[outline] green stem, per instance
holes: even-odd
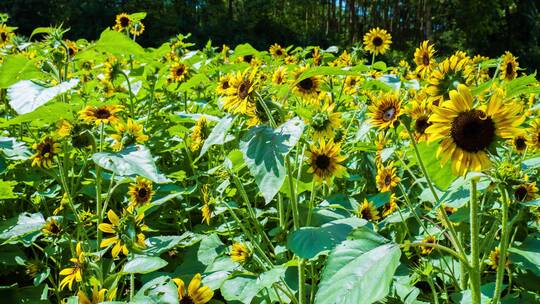
[[[304,259],[300,258],[299,259],[298,265],[299,277],[299,289],[298,300],[299,304],[305,304],[306,302],[306,298],[305,279],[306,279],[305,274],[305,263]]]
[[[95,171],[96,175],[95,180],[96,178],[96,183],[95,187],[96,193],[96,204],[97,226],[96,225],[97,233],[97,245],[99,249],[101,243],[102,237],[102,231],[97,228],[102,222],[102,217],[103,213],[102,209],[103,203],[102,205],[101,190],[101,167],[96,163]],[[102,122],[100,126],[99,152],[103,151],[104,124]]]
[[[316,183],[315,178],[312,182],[312,185],[310,197],[308,208],[309,208],[306,224],[306,226],[309,226],[311,222],[312,215],[314,206],[314,202],[316,194]]]
[[[476,185],[477,179],[473,177],[471,181],[471,189],[470,212],[470,234],[471,250],[470,263],[471,267],[469,279],[470,279],[470,287],[472,294],[472,304],[481,304],[481,293],[480,288],[481,284],[480,280],[480,276],[479,245],[479,237],[478,214],[477,183]]]
[[[506,258],[508,243],[509,234],[508,215],[509,201],[507,192],[505,188],[501,185],[500,189],[502,196],[502,216],[501,220],[502,224],[501,239],[499,247],[499,262],[497,266],[496,281],[495,290],[493,300],[493,304],[499,303],[502,290],[502,285],[504,277],[504,270],[506,266]]]

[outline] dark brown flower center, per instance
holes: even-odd
[[[190,297],[190,296],[186,295],[180,300],[179,304],[195,304],[194,300]]]
[[[425,53],[424,52],[422,59],[423,65],[427,66],[431,63],[430,62],[429,54]]]
[[[460,148],[468,152],[475,152],[482,151],[488,148],[495,139],[495,125],[492,119],[480,110],[474,109],[459,113],[457,117],[452,122],[450,134],[455,144]]]
[[[392,180],[390,173],[389,175],[388,173],[385,177],[384,182],[386,186],[389,186],[391,184]]]
[[[382,38],[377,36],[378,37],[373,38],[372,43],[373,41],[373,44],[377,47],[381,46],[383,44],[383,40]]]
[[[330,164],[330,158],[326,155],[318,155],[315,160],[315,164],[318,169],[322,170],[326,170],[329,168]]]
[[[142,199],[146,199],[148,194],[148,192],[146,188],[144,187],[140,188],[139,187],[138,194],[139,198]]]
[[[42,156],[46,156],[45,155],[52,152],[52,144],[48,142],[43,142],[41,146],[41,151],[40,155]]]
[[[95,117],[99,119],[106,119],[110,117],[111,115],[110,111],[108,109],[104,108],[98,108],[95,113]]]
[[[312,79],[311,78],[308,78],[304,79],[298,83],[298,86],[304,90],[310,90],[314,87],[314,83]]]
[[[251,62],[253,58],[253,55],[247,55],[243,57],[243,61],[248,63],[252,63]]]
[[[508,75],[512,75],[514,71],[513,66],[511,62],[509,62],[508,64],[507,62],[506,68],[506,72]]]
[[[517,137],[514,141],[514,144],[516,148],[518,151],[522,151],[526,149],[527,147],[526,139],[524,137],[520,136],[521,137]]]
[[[368,220],[373,218],[371,211],[369,207],[365,207],[367,208],[363,208],[361,212],[363,220],[364,219],[368,219]]]
[[[184,73],[185,69],[183,65],[179,66],[175,69],[175,75],[178,76],[182,76]]]
[[[276,53],[277,56],[282,56],[283,54],[282,50],[281,49],[277,49],[275,53]]]
[[[524,186],[520,186],[515,190],[514,195],[516,199],[516,200],[521,201],[525,200],[528,194],[527,188]]]
[[[251,84],[249,81],[245,80],[239,85],[238,90],[238,94],[239,98],[244,99],[249,95],[249,90],[251,86]]]
[[[426,129],[432,124],[428,121],[428,117],[421,117],[415,120],[415,131],[419,134],[424,134]]]
[[[392,106],[390,107],[385,109],[383,112],[382,118],[384,122],[387,122],[392,120],[395,116],[396,112],[396,108]]]
[[[7,37],[7,33],[3,32],[1,33],[0,34],[0,41],[4,42],[7,41],[8,35]]]
[[[222,88],[225,89],[229,88],[230,86],[228,81],[224,81],[223,83],[222,81]]]
[[[125,28],[126,27],[130,24],[130,19],[127,17],[124,16],[120,18],[120,25]]]

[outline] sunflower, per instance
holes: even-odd
[[[510,53],[511,52],[506,51],[502,58],[502,62],[500,67],[501,71],[500,79],[508,81],[515,79],[517,76],[517,70],[519,69],[519,65],[517,61],[517,58]]]
[[[52,218],[51,218],[49,219],[48,219],[42,229],[42,233],[47,236],[57,236],[60,234],[61,230],[61,228],[56,219]]]
[[[85,261],[85,255],[81,248],[81,244],[79,241],[76,246],[76,251],[77,257],[69,259],[74,265],[70,267],[63,269],[59,272],[59,275],[65,276],[60,283],[59,287],[62,289],[67,285],[70,291],[74,281],[78,282],[82,282],[83,269]]]
[[[376,178],[377,189],[378,188],[380,192],[386,192],[391,190],[399,184],[400,180],[396,173],[397,170],[392,161],[387,167],[379,166]]]
[[[170,74],[170,79],[175,82],[180,82],[184,80],[187,76],[189,69],[187,65],[183,63],[179,62],[175,62],[171,67]]]
[[[500,256],[500,249],[499,247],[495,247],[495,249],[491,251],[489,255],[489,259],[487,262],[488,265],[490,265],[491,269],[495,270],[498,268]],[[505,266],[506,267],[508,267],[510,263],[508,257],[508,252],[507,254]]]
[[[116,16],[116,17],[114,29],[120,32],[130,27],[132,22],[132,20],[131,16],[125,13],[122,13]]]
[[[112,134],[111,137],[113,140],[112,148],[116,151],[120,150],[124,147],[137,143],[141,144],[147,141],[149,137],[143,133],[143,126],[139,124],[130,118],[129,117],[127,123],[118,123],[115,128],[117,134]]]
[[[427,98],[422,99],[416,99],[411,103],[411,107],[409,113],[414,122],[414,128],[415,136],[417,141],[427,140],[428,136],[425,132],[428,127],[432,124],[429,119],[432,113],[432,105]]]
[[[377,55],[386,53],[389,49],[392,42],[391,38],[392,38],[390,34],[385,30],[377,27],[377,28],[371,30],[363,36],[363,40],[364,48],[372,54]]]
[[[105,124],[116,124],[119,120],[117,113],[122,111],[122,107],[118,105],[104,105],[102,106],[87,106],[79,112],[80,118],[84,121],[88,123],[95,123],[96,125]]]
[[[456,89],[459,84],[466,84],[467,82],[466,68],[470,63],[468,57],[462,58],[461,56],[453,55],[440,63],[431,74],[427,81],[429,85],[426,92],[431,96],[431,101],[436,105],[441,103],[449,97],[449,92]]]
[[[361,83],[362,78],[358,76],[347,76],[344,81],[343,89],[346,94],[351,95],[352,95],[358,92],[358,87]]]
[[[98,229],[105,233],[112,234],[110,238],[103,239],[100,245],[101,249],[110,245],[114,245],[111,252],[112,257],[116,259],[120,252],[127,256],[129,250],[123,238],[123,230],[126,229],[126,223],[123,223],[113,210],[109,210],[107,213],[107,217],[110,223],[102,223],[98,225]],[[135,216],[131,215],[129,218],[134,216],[133,221],[133,228],[127,229],[135,231],[135,237],[134,244],[141,248],[145,248],[145,238],[143,231],[148,230],[148,227],[142,223],[145,214],[140,214]]]
[[[230,86],[230,82],[232,77],[230,74],[226,74],[226,75],[221,76],[218,81],[218,85],[216,89],[217,94],[220,95],[225,95],[227,91],[227,90]]]
[[[53,164],[54,157],[58,155],[61,151],[60,144],[50,137],[46,137],[43,141],[32,146],[37,152],[32,156],[32,166],[36,166],[44,168],[51,168]]]
[[[145,28],[144,24],[142,22],[138,21],[131,27],[130,32],[132,35],[136,37],[139,36],[144,32]]]
[[[326,103],[321,106],[319,111],[311,117],[309,124],[314,131],[313,134],[313,139],[316,141],[322,138],[333,138],[334,131],[341,127],[341,113],[337,112],[334,112],[335,104],[330,103]]]
[[[397,204],[396,196],[393,192],[390,196],[390,198],[387,204],[384,205],[384,207],[382,215],[384,217],[386,217],[390,215],[400,208],[399,207]]]
[[[272,82],[275,84],[280,85],[286,82],[287,80],[287,71],[285,67],[281,66],[275,70],[275,71],[272,76]]]
[[[364,198],[364,199],[363,203],[358,205],[356,212],[356,213],[358,217],[363,219],[375,221],[379,219],[380,219],[379,213],[373,203]]]
[[[452,169],[455,174],[463,175],[470,171],[480,171],[491,166],[487,151],[495,141],[496,137],[511,138],[519,131],[518,126],[523,122],[524,118],[519,116],[519,108],[511,104],[503,103],[504,92],[499,89],[494,91],[487,105],[479,107],[473,107],[473,98],[468,87],[460,84],[457,91],[450,91],[450,99],[438,107],[433,107],[433,113],[429,121],[433,124],[426,129],[430,142],[442,140],[437,152],[437,156],[443,164],[452,158]]]
[[[522,154],[527,150],[528,142],[527,137],[523,134],[522,134],[514,136],[511,140],[511,143],[514,149],[517,153]]]
[[[79,290],[77,294],[77,295],[79,299],[78,303],[81,304],[99,304],[97,303],[105,302],[105,294],[107,293],[107,289],[100,289],[97,284],[93,284],[92,292],[91,297],[87,296],[87,295],[83,290]],[[112,300],[114,298],[110,296],[108,300]]]
[[[318,66],[321,64],[322,60],[322,56],[318,47],[314,47],[316,48],[313,48],[312,53],[313,65]]]
[[[305,67],[300,67],[295,70],[294,73],[295,84],[292,90],[303,98],[308,101],[315,99],[318,95],[320,90],[321,80],[320,76],[312,76],[305,78],[306,77],[301,78],[302,74],[309,69],[309,66],[303,66]]]
[[[435,52],[433,45],[429,45],[429,41],[426,40],[421,43],[420,47],[415,50],[414,56],[414,60],[417,66],[416,71],[418,73],[424,77],[430,73],[434,70],[436,66],[436,62],[434,58]]]
[[[131,183],[129,187],[128,193],[130,198],[130,205],[132,208],[143,205],[150,202],[154,193],[153,186],[151,181],[143,177],[137,176],[135,183]]]
[[[11,38],[13,35],[11,29],[4,24],[0,24],[0,47],[4,46],[10,42]]]
[[[287,51],[278,44],[277,43],[273,45],[272,45],[269,50],[270,54],[275,58],[283,58],[287,56]]]
[[[436,244],[437,241],[435,237],[436,236],[430,235],[427,236],[423,238],[422,243],[431,244]],[[434,247],[428,246],[420,246],[422,255],[428,255],[433,251]]]
[[[350,54],[345,50],[341,55],[332,62],[331,61],[330,66],[339,67],[352,66],[352,58]]]
[[[528,131],[530,137],[529,138],[529,142],[532,148],[536,149],[540,149],[540,119],[536,119],[538,120],[533,121]]]
[[[196,121],[195,125],[191,134],[191,141],[190,150],[192,151],[196,151],[202,146],[204,142],[208,137],[209,133],[207,116],[201,115],[199,119]]]
[[[384,129],[393,126],[395,122],[397,122],[398,118],[401,114],[401,102],[397,94],[392,92],[387,92],[389,93],[384,93],[371,104],[368,108],[369,114],[368,114],[371,118],[371,124],[380,129]]]
[[[525,183],[517,186],[514,190],[514,196],[516,200],[517,201],[521,202],[526,201],[530,201],[534,199],[538,196],[538,189],[536,185],[536,181],[531,183]]]
[[[257,77],[257,69],[255,68],[251,70],[247,69],[243,72],[238,72],[230,77],[230,86],[226,91],[226,95],[223,99],[223,108],[228,112],[235,114],[248,114],[249,112],[254,110],[255,104],[255,97],[254,91],[258,81]]]
[[[233,244],[230,252],[230,256],[233,261],[240,263],[244,263],[248,260],[251,255],[251,254],[248,248],[245,244],[237,242]]]
[[[213,298],[214,292],[207,286],[201,286],[201,276],[198,272],[192,279],[186,292],[185,288],[185,284],[182,279],[178,278],[172,279],[177,286],[178,298],[180,304],[204,304],[208,302]]]
[[[72,41],[68,40],[65,41],[67,48],[68,54],[70,58],[74,56],[78,53],[79,49],[76,43]]]
[[[310,164],[309,172],[315,174],[316,180],[320,181],[325,180],[329,183],[332,176],[340,178],[346,174],[346,170],[344,166],[340,164],[346,158],[339,153],[341,149],[339,144],[336,144],[332,139],[328,141],[320,140],[318,146],[314,145],[310,145],[309,160],[309,166]]]

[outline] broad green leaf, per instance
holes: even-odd
[[[150,237],[145,240],[146,248],[144,251],[145,254],[153,256],[159,256],[160,254],[173,248],[181,242],[183,238],[180,236],[175,235],[173,236],[160,236]]]
[[[257,277],[249,275],[239,275],[229,279],[224,282],[220,290],[225,300],[230,301],[239,301],[242,303],[251,303],[253,298],[263,289],[272,287],[271,286],[275,283],[279,282],[284,276],[287,268],[283,266],[278,266],[263,273]]]
[[[13,125],[17,125],[24,122],[29,122],[34,125],[38,126],[42,126],[48,123],[53,123],[57,122],[60,118],[72,118],[73,114],[74,106],[70,104],[62,102],[52,102],[38,108],[34,111],[26,114],[20,115],[8,121],[1,123],[0,127],[5,127]]]
[[[492,282],[481,286],[481,304],[490,304],[495,290],[495,282]],[[461,292],[452,294],[451,298],[455,303],[464,304],[473,304],[472,297],[472,290],[468,289]],[[502,291],[506,288],[505,284],[502,285]]]
[[[397,268],[401,254],[399,246],[392,244],[385,244],[365,233],[370,238],[364,239],[360,237],[345,241],[334,249],[329,256],[325,266],[315,299],[315,304],[352,304],[363,303],[370,304],[381,300],[388,294],[394,273]]]
[[[418,142],[418,148],[423,164],[424,164],[429,175],[434,184],[441,190],[446,190],[451,184],[454,181],[455,177],[452,173],[451,166],[451,160],[449,160],[443,167],[436,155],[439,145],[433,143],[429,144],[425,142]],[[414,159],[414,155],[410,155],[411,159]],[[412,150],[411,153],[415,153]]]
[[[176,284],[172,281],[170,277],[166,276],[160,276],[148,282],[141,287],[138,291],[131,303],[145,303],[143,304],[151,303],[178,304],[178,295],[177,288]]]
[[[200,244],[197,255],[198,259],[202,264],[207,265],[211,263],[225,250],[225,246],[216,234],[211,234],[203,239]]]
[[[14,192],[13,194],[13,190],[14,186],[18,183],[15,181],[6,181],[0,180],[0,199],[8,199],[17,198],[17,194],[16,196]]]
[[[33,213],[23,212],[17,217],[12,218],[5,221],[0,225],[0,239],[8,240],[20,237],[28,234],[34,232],[38,231],[42,228],[45,223],[45,219],[41,213]]]
[[[27,160],[32,154],[27,147],[25,143],[17,141],[17,139],[8,137],[0,137],[0,150],[4,155],[6,159],[13,160]]]
[[[244,159],[251,173],[255,178],[258,188],[262,193],[266,203],[270,202],[280,189],[285,179],[286,172],[285,167],[285,158],[297,142],[301,135],[304,129],[304,122],[299,118],[293,118],[282,125],[275,130],[266,126],[258,126],[253,128],[248,132],[247,136],[240,141],[240,149],[244,155]]]
[[[206,152],[212,145],[222,145],[230,139],[227,136],[227,134],[232,125],[234,121],[234,117],[228,116],[224,116],[212,130],[207,139],[205,140],[200,152],[199,157],[202,157]]]
[[[246,44],[240,44],[235,47],[234,54],[234,58],[237,58],[243,56],[249,55],[253,55],[258,53],[259,52],[248,43],[244,43]]]
[[[29,79],[35,79],[39,78],[44,75],[39,71],[35,65],[35,61],[30,60],[25,57],[21,55],[14,55],[5,57],[4,62],[0,66],[0,88],[7,88],[19,81]]]
[[[39,34],[46,34],[50,33],[54,31],[54,28],[52,27],[36,27],[32,32],[29,38],[30,40],[34,35]]]
[[[158,257],[138,256],[129,261],[124,265],[123,272],[126,273],[138,273],[143,274],[152,272],[164,267],[168,264],[166,261]]]
[[[346,240],[350,232],[355,228],[364,225],[366,221],[354,218],[356,221],[351,223],[343,220],[338,220],[327,223],[319,227],[303,227],[290,234],[287,241],[287,246],[293,253],[302,258],[309,259],[313,258],[320,254],[333,249],[339,244]]]
[[[540,90],[538,87],[535,87],[530,86],[536,82],[536,73],[533,74],[516,78],[509,82],[506,86],[506,97],[510,98],[517,95],[525,93],[531,93],[529,89],[537,89],[531,92],[539,92]]]
[[[116,56],[121,56],[129,54],[136,56],[144,56],[145,52],[143,48],[124,34],[113,30],[107,29],[100,36],[99,40],[93,45],[88,48],[84,51],[77,54],[76,57],[92,56],[94,50],[100,52],[107,52],[112,54]]]
[[[523,161],[522,164],[522,168],[525,169],[533,169],[539,167],[540,167],[540,157],[537,157],[529,159]]]
[[[77,85],[79,81],[78,79],[71,79],[70,81],[64,82],[52,87],[44,87],[29,80],[22,80],[14,84],[8,88],[9,105],[19,114],[26,114],[32,112],[39,107],[43,105],[57,96],[68,91]]]
[[[540,276],[540,239],[536,238],[529,238],[524,241],[522,245],[518,247],[512,247],[508,250],[510,253],[510,257],[509,257],[513,264],[518,265],[531,271],[538,276]]]
[[[92,157],[93,161],[101,167],[114,173],[119,176],[134,176],[138,175],[149,179],[157,183],[166,183],[171,181],[167,177],[159,172],[149,150],[145,146],[139,145],[131,145],[117,153],[100,152],[96,153]]]

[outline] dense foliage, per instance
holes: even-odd
[[[520,61],[509,51],[490,58],[457,50],[447,57],[437,53],[437,45],[427,40],[411,48],[411,57],[401,57],[396,65],[379,60],[392,51],[394,34],[382,28],[369,29],[355,48],[285,47],[273,43],[266,52],[248,44],[195,47],[184,34],[154,48],[143,48],[137,42],[151,25],[145,13],[122,14],[94,41],[66,39],[63,28],[37,27],[25,39],[10,23],[0,22],[0,298],[7,303],[210,303],[474,303],[538,303],[540,288],[540,211],[537,185],[540,167],[539,83],[533,74],[525,74]]]
[[[183,0],[62,0],[45,1],[39,0],[2,0],[0,4],[0,12],[8,13],[12,18],[12,25],[19,27],[19,33],[28,36],[36,26],[62,25],[72,28],[65,38],[75,39],[84,38],[91,40],[97,39],[103,28],[107,27],[117,13],[143,10],[147,12],[147,32],[139,41],[144,46],[157,46],[179,33],[193,33],[192,40],[200,48],[210,39],[217,45],[226,44],[234,46],[244,43],[249,43],[259,49],[266,49],[277,40],[285,45],[318,45],[325,48],[332,45],[349,47],[361,40],[363,33],[376,26],[390,30],[394,37],[394,49],[411,56],[416,45],[426,39],[436,43],[442,55],[450,55],[452,50],[459,49],[491,57],[497,56],[508,49],[520,58],[522,63],[531,73],[540,68],[540,7],[537,0],[371,0],[367,1],[355,0],[208,0],[201,1]],[[393,52],[386,59],[397,59],[396,64],[402,54]]]

